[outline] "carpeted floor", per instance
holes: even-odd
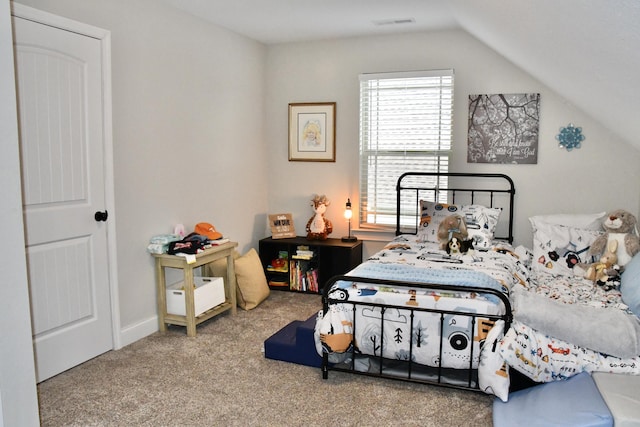
[[[41,423],[45,426],[321,426],[341,425],[346,426],[491,426],[491,397],[485,394],[330,372],[328,380],[323,380],[319,369],[264,358],[262,351],[263,341],[292,320],[305,320],[321,308],[320,296],[272,291],[270,297],[256,309],[248,312],[239,309],[236,316],[226,313],[199,325],[196,338],[187,338],[183,327],[171,327],[166,334],[156,333],[117,351],[111,351],[46,381],[38,385]]]

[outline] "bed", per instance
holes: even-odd
[[[481,391],[495,395],[506,402],[514,375],[521,381],[518,387],[565,379],[582,372],[640,373],[640,330],[637,318],[624,303],[619,289],[594,289],[593,284],[561,269],[578,261],[586,261],[586,248],[598,234],[598,221],[604,213],[581,216],[531,218],[535,248],[513,247],[513,229],[515,186],[509,176],[498,174],[449,173],[409,173],[402,174],[397,183],[396,238],[348,274],[332,278],[323,288],[323,309],[318,315],[315,334],[316,348],[323,358],[322,375],[326,380],[331,370]],[[434,225],[452,211],[466,218],[475,249],[463,255],[449,255],[438,246]],[[560,255],[549,259],[551,251]]]
[[[397,180],[396,238],[364,263],[346,275],[332,278],[323,288],[323,308],[316,326],[316,344],[323,357],[323,377],[333,370],[462,388],[477,389],[481,349],[495,321],[511,324],[511,305],[508,297],[509,289],[516,284],[527,280],[526,271],[512,248],[515,187],[512,180],[504,174],[434,173],[405,173]],[[454,211],[468,218],[469,232],[474,242],[474,250],[462,256],[451,255],[440,249],[436,235],[437,223]]]

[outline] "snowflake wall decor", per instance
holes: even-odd
[[[585,138],[582,132],[582,127],[576,127],[571,123],[566,127],[560,128],[560,133],[555,137],[559,142],[559,148],[566,148],[568,152],[575,148],[581,148],[581,143]]]

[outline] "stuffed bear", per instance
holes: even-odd
[[[465,219],[460,215],[453,214],[446,217],[439,223],[437,235],[441,250],[446,250],[450,240],[454,237],[461,241],[465,241],[468,237],[468,233],[465,221]]]
[[[608,213],[603,223],[604,234],[596,239],[592,244],[588,252],[589,256],[600,257],[612,241],[617,241],[617,264],[622,267],[627,264],[636,253],[640,252],[640,242],[637,233],[636,226],[637,222],[636,217],[627,211],[620,209]]]

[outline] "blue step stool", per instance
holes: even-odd
[[[305,321],[297,320],[290,323],[270,337],[264,342],[264,353],[266,358],[294,363],[314,367],[320,367],[322,363],[322,359],[318,354],[315,347],[314,332],[316,320],[315,314]]]

